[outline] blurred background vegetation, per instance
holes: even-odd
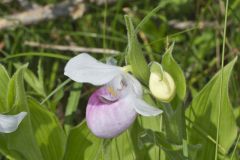
[[[139,1],[135,0],[95,0],[93,1],[83,1],[75,6],[70,12],[50,20],[39,21],[34,24],[25,25],[21,24],[13,27],[8,27],[0,30],[0,63],[6,67],[9,73],[13,73],[20,64],[28,63],[31,71],[35,75],[30,74],[25,77],[27,92],[31,95],[42,101],[58,87],[65,84],[67,77],[63,75],[63,70],[68,58],[72,57],[80,52],[66,50],[64,51],[52,45],[75,47],[85,47],[87,50],[95,48],[102,49],[112,49],[119,52],[119,54],[110,54],[106,52],[98,53],[94,51],[90,53],[98,58],[103,60],[107,57],[112,56],[118,60],[119,65],[124,65],[124,56],[127,44],[127,33],[124,18],[126,14],[132,17],[135,27],[139,24],[144,17],[155,9],[156,12],[140,27],[138,36],[146,57],[149,61],[154,59],[160,61],[165,49],[170,43],[175,42],[175,46],[173,55],[184,71],[187,81],[188,93],[186,102],[189,103],[196,92],[200,90],[211,78],[221,66],[221,54],[223,35],[223,28],[225,8],[224,1],[218,0],[162,0],[158,1],[152,0],[143,0]],[[94,89],[91,85],[87,85],[82,86],[71,82],[55,92],[48,102],[49,109],[54,110],[63,122],[66,108],[69,103],[68,96],[75,91],[80,92],[79,96],[76,103],[78,107],[74,112],[74,123],[77,124],[84,118],[85,113],[84,111],[88,97]],[[229,4],[229,10],[227,28],[225,64],[239,54],[240,34],[240,0],[232,0]],[[50,0],[35,0],[30,1],[24,0],[0,0],[0,29],[3,21],[2,19],[11,15],[15,15],[32,10],[36,10],[40,7],[59,4],[64,1]],[[240,66],[239,59],[235,66],[230,85],[230,96],[235,112],[240,124],[240,91],[240,73],[239,75]],[[50,47],[43,47],[48,44]],[[38,44],[34,46],[31,44]]]

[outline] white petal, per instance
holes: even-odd
[[[159,109],[151,106],[144,101],[140,99],[139,100],[138,98],[134,100],[135,105],[134,105],[136,112],[144,116],[156,116],[162,113],[162,110]]]
[[[8,133],[13,132],[18,128],[18,126],[26,115],[27,115],[27,112],[20,112],[19,114],[15,115],[4,115],[0,114],[0,132],[4,133]]]
[[[106,64],[103,63],[96,60],[96,59],[85,53],[79,54],[81,55],[76,56],[69,60],[65,67],[65,70],[64,74],[73,80],[77,82],[84,83],[90,83],[94,85],[101,85],[105,84],[110,81],[117,75],[121,73],[121,71],[119,67]]]
[[[143,93],[143,90],[141,85],[139,81],[133,76],[127,73],[126,75],[125,73],[126,78],[128,82],[128,85],[130,85],[132,89],[132,90],[135,94],[137,97],[141,98]]]

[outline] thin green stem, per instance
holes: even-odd
[[[234,148],[234,149],[231,156],[231,160],[233,160],[234,155],[236,151],[238,143],[239,143],[240,138],[240,134],[239,134],[235,145]]]
[[[215,148],[216,146],[215,153],[215,160],[217,160],[218,156],[218,152],[219,138],[220,123],[221,111],[222,105],[223,101],[222,103],[223,91],[222,92],[223,88],[223,69],[224,65],[225,49],[226,33],[227,24],[228,10],[228,4],[229,0],[226,0],[225,18],[224,22],[224,26],[223,43],[222,49],[221,64],[221,71],[220,88],[220,103],[218,109],[217,127],[216,142]]]
[[[144,45],[144,46],[148,45],[152,45],[153,44],[158,43],[168,38],[169,39],[170,39],[179,35],[180,35],[184,33],[186,33],[193,30],[198,29],[198,27],[196,26],[179,32],[174,33],[165,37],[158,39],[148,43],[149,44]]]
[[[103,48],[105,49],[107,47],[106,44],[106,29],[107,25],[106,27],[107,23],[107,8],[108,10],[107,0],[105,0],[104,3],[104,16],[103,14],[104,18],[103,35]]]
[[[162,4],[160,2],[159,5],[149,12],[142,20],[137,26],[135,30],[136,34],[142,26],[155,14],[157,13],[155,12],[157,12],[162,8]]]
[[[22,53],[8,56],[4,58],[0,59],[0,63],[1,61],[5,61],[7,60],[16,58],[21,57],[35,56],[44,57],[54,58],[58,59],[69,60],[70,58],[70,57],[58,54],[48,53],[35,53],[29,52],[31,53]]]
[[[164,159],[165,159],[164,151],[163,150],[159,148],[159,160]],[[160,117],[159,121],[160,119],[160,132],[163,132],[163,116],[158,116]]]
[[[193,127],[195,130],[197,132],[205,138],[209,140],[211,142],[216,145],[217,144],[214,138],[212,137],[205,131],[199,126],[198,125],[194,125]],[[221,152],[226,153],[225,147],[224,149],[219,143],[218,146],[219,147]],[[193,123],[189,118],[185,116],[185,118],[189,123],[193,124]]]
[[[71,79],[68,79],[66,80],[60,85],[55,89],[43,100],[42,101],[40,104],[42,105],[43,104],[49,99],[57,92],[63,87],[71,81]]]

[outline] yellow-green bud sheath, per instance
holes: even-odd
[[[127,65],[123,67],[121,67],[122,71],[127,72],[132,72],[132,66],[131,65]]]
[[[151,72],[149,82],[149,88],[153,96],[159,100],[163,102],[170,102],[174,97],[176,92],[176,88],[175,83],[171,75],[164,71],[163,70],[160,64],[156,62],[153,62],[151,65]]]

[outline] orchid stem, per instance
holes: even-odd
[[[126,72],[132,72],[133,70],[132,71],[132,66],[131,65],[127,65],[123,67],[122,66],[122,70]]]

